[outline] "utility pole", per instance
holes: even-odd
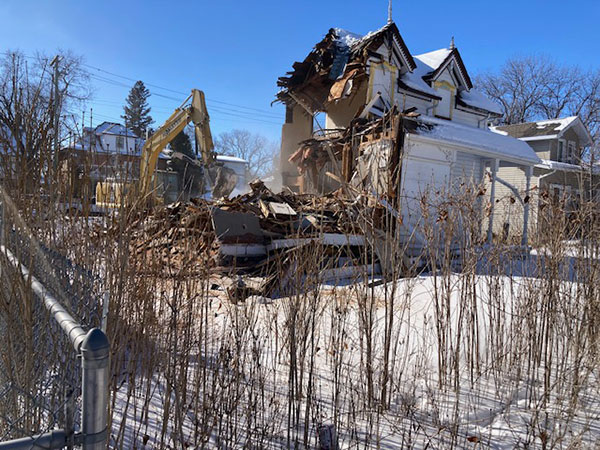
[[[53,77],[53,104],[54,112],[53,110],[54,118],[54,147],[53,168],[55,172],[58,168],[58,158],[60,147],[59,133],[60,121],[60,109],[59,78],[59,64],[62,58],[58,55],[56,55],[49,64],[54,68]]]

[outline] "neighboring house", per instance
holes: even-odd
[[[60,167],[65,180],[65,186],[69,186],[71,190],[70,194],[75,198],[92,200],[95,195],[97,183],[108,180],[128,182],[139,180],[141,151],[145,141],[119,123],[104,122],[94,128],[84,128],[83,136],[72,145],[62,149],[60,159],[61,163]],[[160,154],[157,169],[166,179],[167,184],[177,183],[177,177],[166,170],[167,156]]]
[[[450,47],[419,55],[411,55],[396,25],[392,22],[377,31],[361,36],[339,29],[331,29],[324,38],[303,61],[294,63],[292,71],[278,81],[281,90],[276,97],[286,105],[286,121],[282,128],[281,167],[283,185],[301,192],[330,191],[340,186],[333,177],[322,176],[342,166],[337,178],[354,184],[366,157],[378,159],[377,168],[401,167],[401,173],[393,187],[384,192],[380,183],[361,189],[371,189],[377,196],[398,199],[396,205],[401,211],[407,235],[414,235],[413,231],[421,222],[422,196],[426,191],[433,195],[468,184],[477,185],[483,183],[486,169],[493,169],[501,164],[522,168],[526,171],[541,162],[532,149],[524,142],[512,137],[491,132],[488,125],[502,116],[500,108],[474,88],[462,58],[453,41]],[[390,111],[397,111],[403,125],[402,136],[390,136],[385,132],[375,132],[367,139],[362,131],[358,138],[351,139],[357,126],[363,126],[365,121],[375,120]],[[315,153],[324,155],[325,163],[318,161],[312,168],[306,164]],[[493,213],[483,229],[491,239]]]
[[[598,170],[582,163],[582,155],[585,148],[593,145],[592,137],[581,119],[577,116],[564,118],[492,127],[492,131],[502,135],[512,136],[529,144],[542,161],[532,168],[530,183],[529,200],[531,212],[530,230],[544,231],[540,226],[544,215],[539,212],[544,203],[564,201],[566,213],[574,211],[581,199],[597,198]],[[513,236],[514,230],[522,228],[521,213],[524,203],[524,193],[527,189],[527,180],[523,172],[511,167],[499,167],[498,176],[501,181],[497,189],[499,201],[497,211],[498,219],[493,227],[497,234],[506,237]]]

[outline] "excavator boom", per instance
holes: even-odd
[[[154,175],[159,155],[170,142],[191,122],[195,125],[196,142],[200,148],[203,162],[206,168],[215,162],[214,145],[210,128],[204,93],[194,88],[191,94],[186,99],[165,122],[146,142],[142,149],[140,171],[140,196],[146,196],[153,187]]]

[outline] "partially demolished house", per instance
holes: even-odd
[[[499,107],[474,88],[458,49],[454,46],[419,55],[411,55],[396,25],[392,22],[377,31],[361,36],[339,29],[331,29],[302,62],[294,62],[292,71],[277,81],[281,89],[276,98],[286,105],[286,121],[282,128],[281,167],[283,185],[297,192],[324,193],[340,189],[345,192],[362,192],[379,199],[400,215],[405,234],[412,237],[414,252],[420,249],[416,230],[423,219],[422,208],[424,196],[435,197],[469,183],[482,186],[487,173],[490,180],[485,194],[488,219],[482,226],[482,235],[492,239],[495,174],[501,166],[518,167],[528,174],[531,167],[541,162],[527,143],[512,137],[491,132],[487,126],[501,115]]]

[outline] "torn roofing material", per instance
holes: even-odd
[[[284,101],[290,97],[289,92],[306,86],[309,82],[317,84],[321,87],[326,86],[342,76],[346,72],[358,67],[365,67],[367,57],[369,52],[374,52],[385,42],[390,39],[397,43],[400,53],[397,58],[411,71],[416,68],[416,63],[405,44],[396,25],[392,22],[375,31],[363,36],[338,28],[331,28],[322,40],[316,44],[314,48],[303,61],[294,63],[291,71],[284,76],[279,78],[277,83],[281,90],[277,95],[278,101]],[[317,103],[322,100],[317,99]]]
[[[506,161],[528,165],[540,164],[541,160],[527,143],[513,137],[495,133],[487,129],[481,129],[459,124],[445,120],[427,116],[421,116],[417,119],[423,126],[417,128],[414,133],[424,137],[457,145],[473,153]]]
[[[544,120],[535,122],[530,122],[508,125],[494,127],[490,128],[497,133],[506,134],[524,140],[539,140],[560,138],[566,130],[574,127],[581,141],[581,146],[586,146],[591,145],[593,141],[589,132],[582,121],[578,116],[573,116],[564,118]]]

